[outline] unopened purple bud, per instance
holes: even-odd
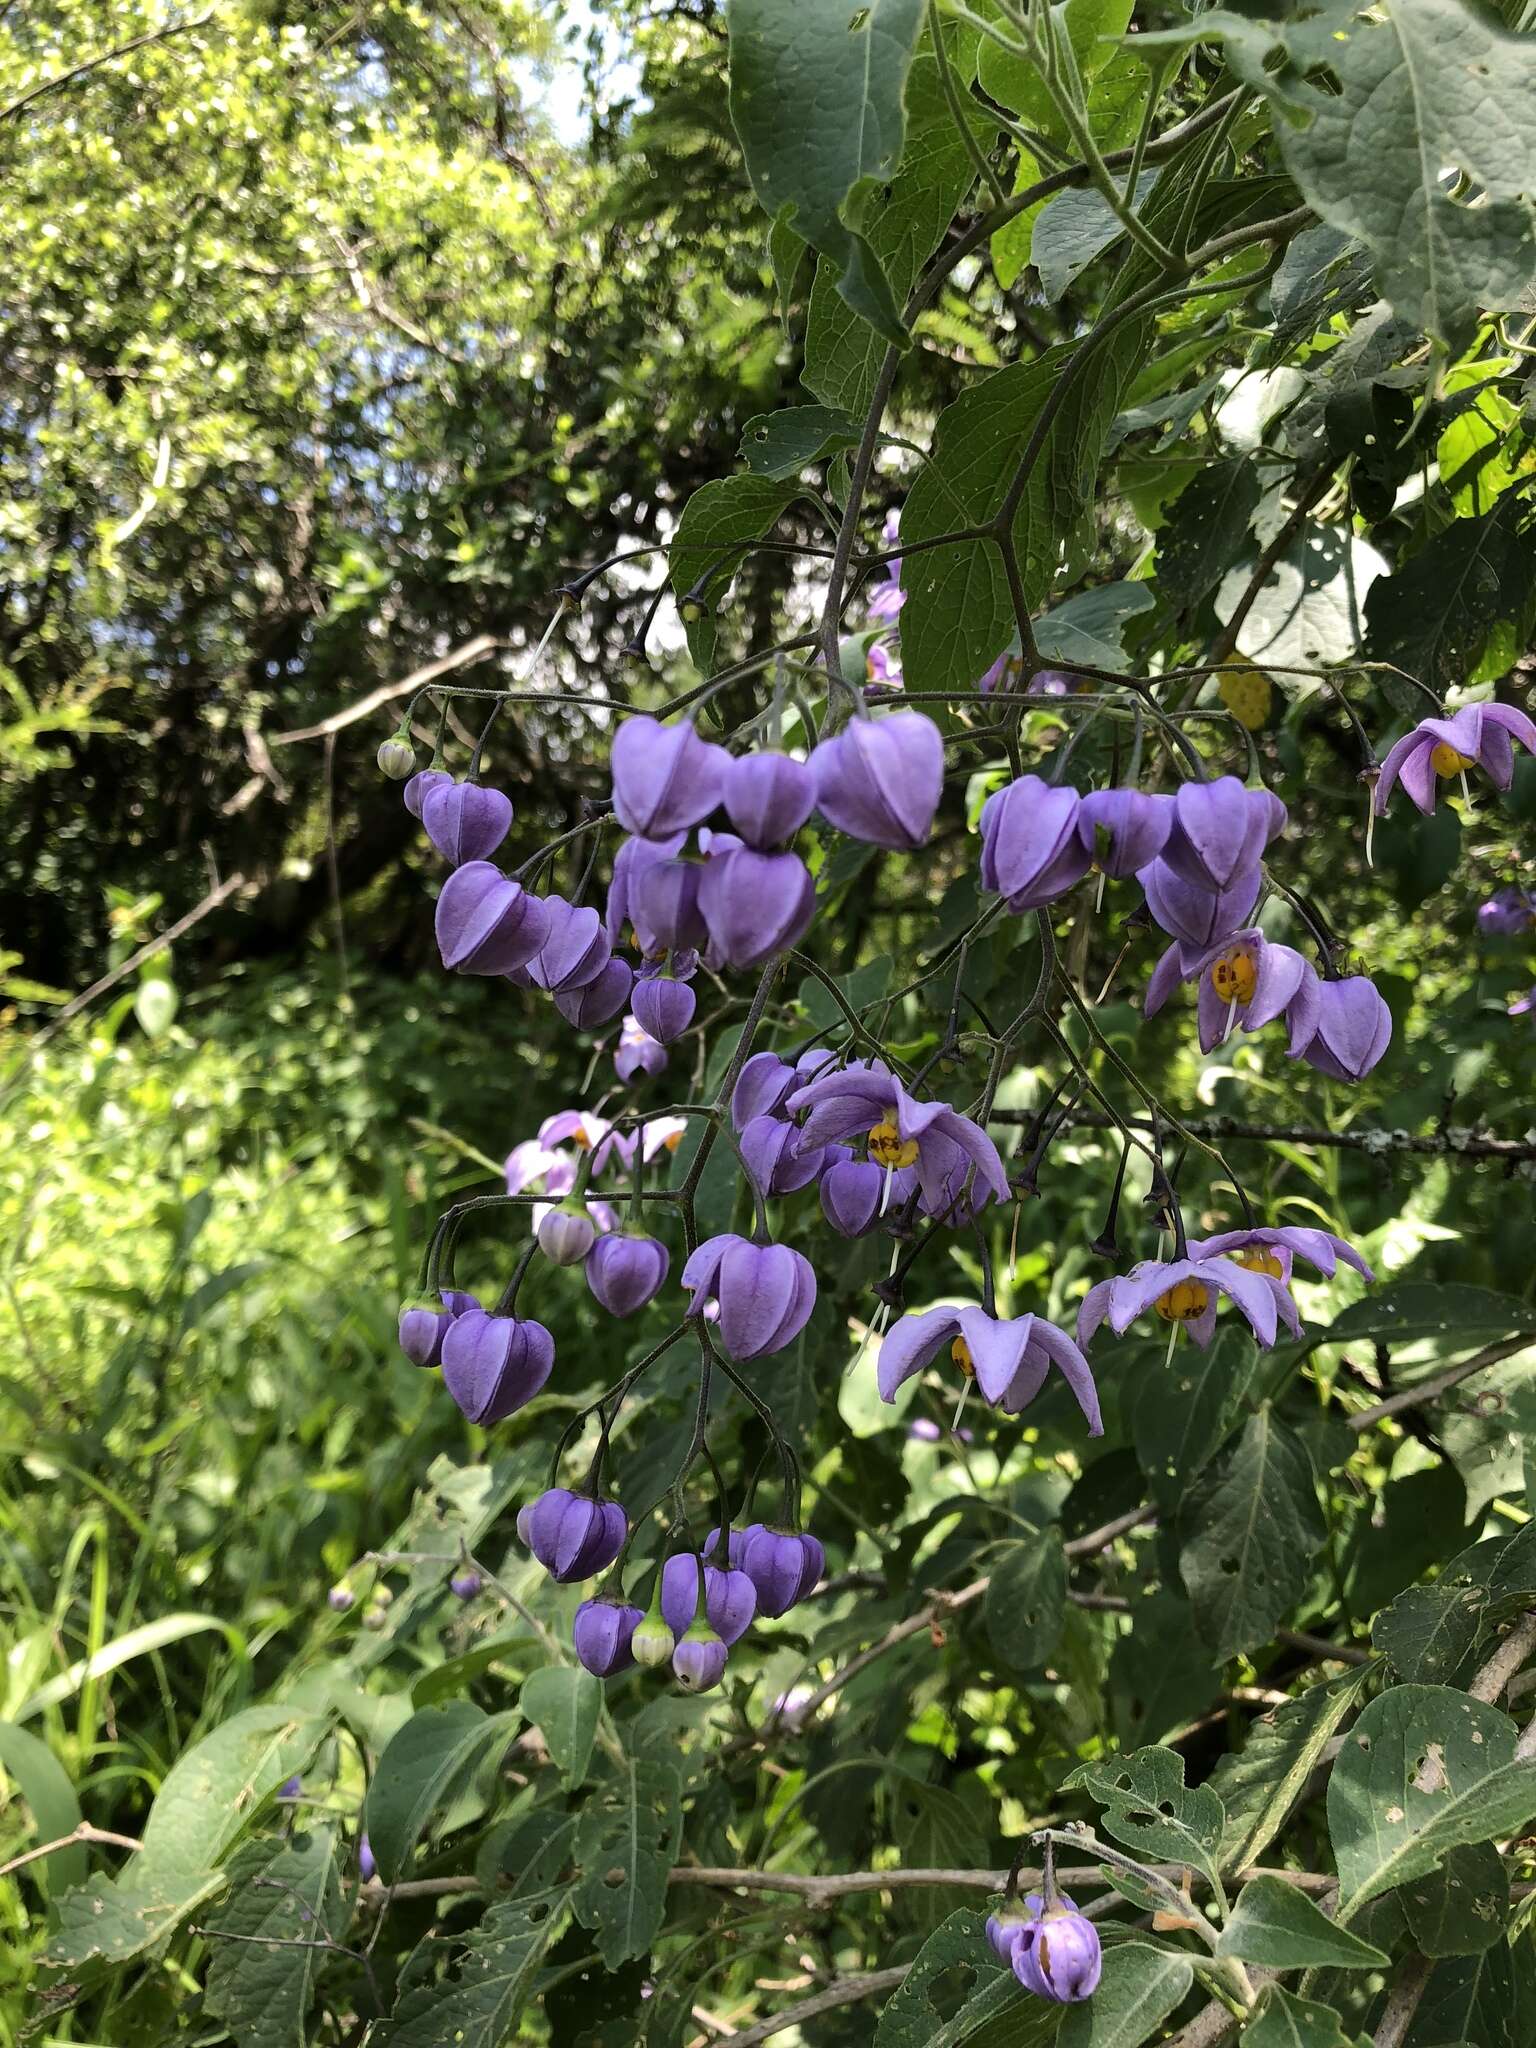
[[[1173,825],[1160,856],[1172,871],[1186,881],[1209,890],[1221,891],[1234,887],[1238,879],[1256,869],[1268,842],[1286,825],[1287,813],[1284,804],[1267,789],[1248,790],[1235,776],[1223,776],[1211,782],[1184,782],[1175,793]]]
[[[728,1654],[727,1645],[706,1622],[694,1622],[678,1643],[672,1658],[673,1671],[680,1685],[692,1694],[707,1691],[718,1685],[725,1672]]]
[[[1055,2003],[1077,2003],[1090,1997],[1099,1984],[1102,1967],[1101,1940],[1093,1923],[1065,1902],[1030,1920],[1014,1938],[1009,1959],[1016,1978],[1028,1990]]]
[[[1026,1902],[1013,1901],[987,1917],[985,1930],[989,1944],[1000,1962],[1011,1967],[1013,1948],[1021,1932],[1033,1923],[1043,1902],[1039,1897],[1033,1896]]]
[[[701,949],[708,941],[708,932],[699,904],[700,883],[705,870],[699,862],[681,859],[666,859],[643,865],[635,875],[630,887],[630,915],[647,953]]]
[[[489,1315],[473,1309],[458,1318],[444,1340],[442,1359],[443,1384],[468,1420],[484,1426],[505,1420],[534,1397],[546,1383],[554,1362],[554,1342],[548,1331],[536,1321]]]
[[[634,1661],[631,1648],[633,1636],[643,1617],[639,1607],[599,1598],[583,1602],[577,1609],[573,1623],[573,1642],[579,1663],[593,1675],[606,1678],[630,1667]]]
[[[810,765],[782,753],[765,751],[730,760],[724,779],[724,805],[744,843],[759,850],[777,847],[791,838],[808,817],[816,801],[816,776]]]
[[[811,756],[819,807],[830,822],[853,838],[895,851],[912,851],[926,843],[943,789],[943,742],[938,727],[917,711],[900,711],[881,717],[856,717],[837,736],[819,743]]]
[[[1084,876],[1091,857],[1076,828],[1081,799],[1071,787],[1049,785],[1035,775],[1025,775],[992,795],[983,807],[980,820],[982,847],[980,870],[981,887],[1004,897],[1007,910],[1016,914],[1051,902]]]
[[[775,1353],[790,1344],[808,1322],[816,1301],[815,1275],[807,1260],[792,1248],[775,1244],[761,1245],[732,1234],[723,1234],[703,1242],[687,1260],[680,1282],[692,1296],[688,1315],[706,1314],[711,1300],[719,1304],[718,1337],[728,1356],[739,1364]]]
[[[550,920],[546,907],[490,863],[476,861],[457,868],[442,886],[435,912],[436,936],[444,966],[454,971],[486,975],[505,975],[520,968],[538,953],[550,931]]]
[[[423,798],[420,817],[430,841],[441,856],[456,867],[470,861],[487,860],[503,842],[513,820],[513,803],[502,791],[474,783],[447,781],[431,788]]]
[[[809,926],[816,906],[814,885],[804,862],[794,853],[764,854],[744,847],[706,862],[700,887],[700,905],[708,926],[713,955],[727,966],[740,969],[758,967],[772,955],[795,945]]]
[[[297,1774],[287,1779],[278,1789],[275,1796],[278,1801],[291,1801],[299,1799],[302,1792],[302,1778]]]
[[[616,736],[611,753],[614,808],[620,823],[630,832],[655,841],[702,821],[718,804],[728,757],[722,747],[700,740],[689,720],[666,726],[647,716],[625,721]]]
[[[739,1570],[746,1531],[732,1528],[727,1531],[726,1560],[730,1568]],[[702,1553],[707,1562],[717,1556],[720,1542],[719,1527],[709,1529],[702,1546]]]
[[[465,1570],[450,1577],[450,1589],[456,1598],[466,1602],[477,1597],[483,1589],[483,1582],[479,1573],[473,1570]]]
[[[355,1594],[346,1585],[338,1583],[331,1588],[327,1596],[329,1608],[338,1613],[344,1613],[350,1610],[355,1603]]]
[[[1316,985],[1317,1019],[1315,1033],[1300,1055],[1309,1065],[1337,1080],[1359,1080],[1379,1063],[1391,1041],[1392,1027],[1390,1009],[1368,976],[1354,976],[1335,981],[1321,981]]]
[[[693,989],[685,982],[670,977],[643,974],[634,981],[631,996],[633,1014],[642,1028],[661,1045],[670,1045],[682,1036],[692,1023],[696,1008],[696,997]]]
[[[1080,800],[1075,827],[1090,858],[1105,874],[1118,879],[1127,878],[1149,864],[1162,853],[1173,824],[1173,801],[1165,795],[1145,794],[1133,788],[1115,788],[1091,793]]]
[[[839,1235],[850,1238],[862,1236],[878,1221],[882,1213],[899,1212],[917,1188],[916,1168],[886,1168],[871,1160],[839,1159],[822,1176],[819,1189],[824,1218]]]
[[[705,1565],[702,1572],[705,1620],[728,1647],[743,1634],[757,1613],[757,1594],[753,1582],[742,1570]],[[692,1552],[680,1552],[665,1560],[660,1582],[660,1610],[665,1621],[676,1637],[683,1637],[697,1616],[701,1561]]]
[[[574,1583],[594,1576],[611,1565],[620,1553],[629,1530],[624,1512],[617,1503],[576,1494],[565,1488],[552,1488],[533,1503],[528,1518],[526,1541],[531,1552],[559,1583]]]
[[[758,1612],[775,1617],[783,1615],[817,1586],[825,1570],[825,1551],[817,1539],[807,1534],[792,1534],[757,1523],[745,1531],[740,1567],[756,1586]]]
[[[592,1249],[597,1236],[595,1224],[583,1205],[566,1204],[545,1214],[538,1224],[537,1239],[543,1254],[558,1266],[569,1266],[581,1263]]]
[[[743,1067],[732,1094],[731,1107],[732,1121],[738,1132],[757,1116],[775,1113],[781,1109],[787,1096],[798,1084],[796,1068],[775,1053],[766,1051],[750,1057]]]
[[[1137,874],[1154,919],[1163,930],[1193,951],[1202,952],[1245,925],[1259,894],[1262,877],[1258,867],[1238,873],[1227,887],[1217,890],[1179,875],[1160,856]]]
[[[626,961],[611,958],[593,981],[578,988],[555,990],[554,999],[555,1007],[568,1022],[579,1030],[593,1030],[610,1021],[622,1011],[629,1002],[634,980],[633,970]]]
[[[536,987],[555,993],[588,986],[599,978],[611,960],[611,949],[597,912],[592,908],[575,906],[556,894],[541,899],[548,923],[544,940],[534,956],[527,961],[527,979]]]
[[[398,1326],[398,1340],[401,1351],[412,1364],[422,1368],[435,1368],[440,1364],[442,1343],[453,1319],[441,1311],[425,1307],[408,1307],[400,1311]]]
[[[376,1865],[368,1835],[363,1832],[358,1841],[358,1865],[360,1876],[365,1882],[373,1879],[376,1874]]]
[[[453,779],[445,770],[429,768],[413,775],[405,785],[402,794],[405,807],[410,814],[420,819],[425,798],[435,787],[452,785]]]
[[[602,1307],[615,1316],[626,1317],[647,1305],[657,1294],[669,1271],[670,1257],[665,1245],[652,1238],[625,1232],[616,1232],[599,1238],[588,1255],[585,1268],[589,1289]]]
[[[754,1181],[765,1194],[782,1195],[802,1190],[816,1179],[824,1163],[824,1148],[814,1147],[808,1151],[800,1151],[800,1134],[797,1127],[775,1116],[765,1115],[752,1119],[740,1133],[740,1153]]]

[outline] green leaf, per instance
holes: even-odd
[[[1338,2013],[1327,2005],[1295,1996],[1277,1985],[1268,1985],[1262,1993],[1257,2017],[1244,2026],[1241,2036],[1241,2048],[1355,2048],[1345,2034]]]
[[[1422,1954],[1437,1958],[1480,1954],[1502,1940],[1510,1914],[1510,1886],[1508,1873],[1496,1848],[1488,1842],[1450,1850],[1437,1870],[1404,1886],[1398,1897],[1416,1946]]]
[[[132,1868],[135,1874],[189,1873],[200,1875],[214,1869],[229,1846],[243,1833],[253,1815],[277,1788],[307,1765],[327,1726],[325,1718],[276,1704],[242,1709],[181,1755],[162,1783],[142,1832],[142,1848]]]
[[[550,1666],[531,1674],[522,1687],[519,1703],[522,1714],[542,1732],[545,1743],[568,1789],[583,1783],[586,1775],[602,1705],[602,1683],[585,1670],[572,1666]]]
[[[1082,1765],[1063,1781],[1064,1788],[1084,1788],[1103,1806],[1103,1829],[1118,1842],[1155,1860],[1187,1864],[1215,1877],[1225,1821],[1221,1799],[1208,1787],[1186,1787],[1184,1758],[1167,1747],[1147,1747],[1123,1757]]]
[[[370,1784],[365,1808],[366,1828],[380,1877],[392,1884],[405,1874],[415,1845],[432,1817],[474,1771],[494,1742],[506,1740],[518,1717],[515,1713],[489,1717],[472,1702],[460,1700],[424,1709],[412,1716],[386,1746]]]
[[[1370,1899],[1435,1869],[1447,1850],[1517,1831],[1536,1814],[1536,1771],[1515,1761],[1516,1725],[1495,1709],[1447,1688],[1407,1685],[1392,1689],[1367,1707],[1350,1733],[1332,1771],[1328,1791],[1329,1826],[1340,1878],[1342,1917],[1349,1917]]]
[[[263,1840],[247,1844],[229,1868],[230,1898],[208,1922],[213,1933],[237,1938],[211,1941],[206,1996],[209,2011],[226,2021],[240,2048],[306,2048],[306,2022],[324,1949],[312,1945],[322,1938],[344,1941],[345,1930],[333,1835],[319,1830],[284,1841]]]
[[[863,425],[857,416],[840,408],[818,405],[806,405],[752,417],[743,429],[739,453],[751,474],[781,481],[795,477],[811,463],[831,453],[857,446]]]
[[[1316,1685],[1252,1723],[1243,1751],[1222,1757],[1209,1782],[1222,1801],[1227,1815],[1220,1860],[1223,1870],[1240,1870],[1254,1863],[1279,1833],[1336,1731],[1359,1703],[1378,1668],[1366,1664],[1326,1684]]]
[[[1236,1418],[1254,1370],[1256,1347],[1245,1330],[1226,1328],[1206,1350],[1182,1345],[1166,1369],[1149,1368],[1144,1374],[1130,1415],[1136,1454],[1153,1500],[1169,1514],[1175,1511],[1226,1436]]]
[[[1144,344],[1145,324],[1131,319],[1093,351],[1059,403],[1052,399],[1078,348],[1065,344],[1032,361],[1006,367],[947,407],[937,422],[933,458],[914,480],[903,514],[903,540],[915,543],[995,520],[1049,403],[1055,405],[1014,516],[1013,530],[1027,602],[1037,605],[1053,581],[1062,545],[1089,503],[1099,452]],[[989,541],[971,541],[927,550],[904,558],[903,661],[909,687],[938,689],[971,687],[1016,635],[1017,622],[1002,561]]]
[[[66,1771],[43,1740],[8,1722],[0,1722],[0,1769],[9,1774],[30,1810],[39,1845],[70,1835],[83,1819],[77,1795]],[[27,1867],[48,1896],[54,1896],[86,1881],[89,1865],[88,1849],[81,1844],[61,1849]]]
[[[581,1873],[572,1902],[578,1920],[596,1933],[598,1950],[608,1968],[649,1951],[664,1914],[668,1874],[676,1859],[680,1833],[680,1781],[676,1769],[664,1759],[650,1755],[630,1758],[597,1784],[579,1819],[575,1851]]]
[[[1277,1877],[1257,1876],[1244,1886],[1217,1941],[1216,1955],[1281,1970],[1312,1967],[1385,1968],[1390,1960],[1385,1953],[1333,1923],[1305,1893]]]
[[[202,1903],[220,1891],[226,1882],[222,1872],[183,1872],[143,1878],[132,1865],[122,1881],[97,1873],[84,1887],[66,1894],[57,1902],[58,1924],[43,1958],[50,1967],[78,1969],[90,1962],[114,1964],[128,1961],[167,1936]]]
[[[1343,1344],[1377,1339],[1398,1347],[1433,1339],[1448,1340],[1436,1347],[1440,1357],[1460,1355],[1507,1336],[1529,1332],[1536,1337],[1536,1308],[1515,1296],[1471,1285],[1407,1281],[1389,1284],[1345,1309],[1327,1329],[1314,1333],[1312,1343]],[[1400,1374],[1401,1385],[1412,1384],[1410,1373]]]
[[[1091,2000],[1066,2008],[1057,2037],[1057,2048],[1140,2048],[1187,1996],[1193,1981],[1192,1967],[1184,1955],[1132,1941],[1105,1950],[1101,1981]]]
[[[1203,1634],[1219,1656],[1226,1657],[1263,1643],[1305,1589],[1327,1530],[1318,1506],[1312,1468],[1303,1444],[1265,1405],[1250,1417],[1237,1442],[1211,1470],[1180,1518],[1186,1534],[1180,1553],[1180,1570]]]
[[[1132,1599],[1130,1625],[1114,1644],[1109,1666],[1110,1694],[1123,1715],[1118,1730],[1126,1746],[1157,1741],[1196,1717],[1211,1704],[1222,1684],[1212,1656],[1197,1634],[1191,1605],[1177,1593],[1161,1587],[1156,1592]]]
[[[715,479],[694,492],[683,509],[669,557],[669,576],[683,611],[690,653],[697,667],[705,673],[713,666],[718,633],[715,610],[751,543],[765,538],[782,513],[799,495],[799,486],[749,474]]]
[[[1042,298],[1049,304],[1058,300],[1081,272],[1126,232],[1097,188],[1068,188],[1046,201],[1032,227],[1031,258],[1039,274]],[[1136,205],[1141,206],[1156,182],[1156,172],[1145,172],[1138,181]]]
[[[1467,681],[1490,634],[1510,621],[1523,628],[1530,621],[1532,582],[1536,569],[1536,528],[1530,522],[1530,507],[1513,493],[1502,498],[1485,517],[1454,520],[1391,575],[1376,579],[1365,598],[1366,652],[1371,659],[1394,663],[1439,695]],[[1400,684],[1393,698],[1404,712],[1418,719],[1427,709],[1421,696]]]
[[[528,2000],[550,1943],[562,1920],[570,1893],[562,1888],[493,1907],[455,1951],[450,1971],[441,1979],[414,1984],[402,1992],[393,2012],[377,2029],[378,2048],[482,2048],[500,2048],[515,2037],[511,2029]]]
[[[1006,2040],[1018,2048],[1032,2048],[1049,2040],[1056,2027],[1053,2013],[1047,2026],[1040,2002],[1026,1998],[1011,1974],[998,1964],[985,1938],[985,1915],[970,1907],[953,1912],[926,1939],[907,1975],[882,2010],[874,2033],[874,2048],[958,2048],[973,2041],[979,2027],[1005,2013],[1009,2015]]]
[[[1440,1584],[1408,1588],[1377,1616],[1372,1629],[1372,1642],[1391,1662],[1399,1677],[1412,1682],[1441,1683],[1453,1678],[1467,1658],[1483,1629],[1488,1596],[1485,1588]]]
[[[979,82],[990,96],[1019,116],[1024,125],[1065,144],[1072,138],[1046,88],[1038,67],[988,38],[981,43],[978,67]],[[1060,0],[1052,8],[1053,21],[1064,34],[1082,83],[1088,86],[1096,75],[1112,63],[1118,53],[1114,39],[1126,33],[1132,11],[1131,0]],[[1102,131],[1096,127],[1096,135],[1102,143]]]
[[[1536,2011],[1536,1950],[1528,1936],[1513,1943],[1501,1940],[1480,1956],[1442,1961],[1432,1972],[1410,2037],[1415,2048],[1436,2044],[1475,2044],[1479,2048],[1529,2048]]]
[[[1378,1515],[1362,1525],[1348,1557],[1345,1577],[1348,1612],[1370,1616],[1428,1567],[1451,1552],[1466,1523],[1466,1491],[1453,1465],[1442,1463],[1390,1481],[1381,1491]]]
[[[756,197],[776,225],[791,229],[825,256],[837,271],[837,290],[851,309],[889,341],[904,347],[907,339],[893,292],[874,251],[855,225],[874,190],[895,177],[905,149],[905,84],[925,12],[924,0],[874,0],[853,9],[843,0],[801,0],[789,11],[777,0],[729,0],[730,110]]]
[[[1122,579],[1078,592],[1040,617],[1035,623],[1036,646],[1044,657],[1120,673],[1131,665],[1122,643],[1128,621],[1154,608],[1155,595],[1146,583]]]
[[[866,205],[860,225],[898,303],[906,300],[924,263],[937,248],[975,176],[974,164],[953,120],[933,50],[926,37],[920,41],[906,82],[907,138],[901,173]],[[828,405],[863,414],[869,402],[888,343],[840,296],[836,265],[819,261],[810,299],[806,325],[804,385]],[[973,66],[977,32],[960,24],[945,24],[946,44],[955,73],[962,75]],[[978,108],[970,122],[980,147],[990,142],[985,118]]]
[[[1210,592],[1249,543],[1249,526],[1262,496],[1256,465],[1251,457],[1241,456],[1207,463],[1171,504],[1166,525],[1160,530],[1156,562],[1157,587],[1177,610],[1190,610]]]
[[[1007,1544],[997,1555],[981,1610],[993,1649],[1006,1666],[1019,1670],[1032,1669],[1048,1661],[1057,1645],[1066,1614],[1067,1566],[1059,1525],[1054,1525],[1024,1540]]]

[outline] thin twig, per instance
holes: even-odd
[[[212,20],[216,9],[210,8],[199,15],[140,35],[80,63],[68,70],[39,83],[0,110],[0,124],[15,118],[35,101],[85,75],[143,48],[198,29]]]

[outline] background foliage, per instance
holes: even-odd
[[[1043,2043],[1057,2026],[993,1964],[979,1912],[1029,1829],[1076,1821],[1237,1901],[1218,1941],[1263,1990],[1243,2047],[1525,2042],[1536,2020],[1528,1906],[1530,1652],[1531,1161],[1476,1155],[1482,1138],[1530,1146],[1529,937],[1480,930],[1477,903],[1532,876],[1535,782],[1383,821],[1367,866],[1357,715],[1379,754],[1445,690],[1526,702],[1532,574],[1527,23],[1436,0],[1270,21],[1069,1],[1054,14],[1076,81],[1063,112],[992,0],[946,13],[880,0],[873,66],[841,5],[770,0],[555,13],[505,0],[353,7],[228,0],[197,26],[147,5],[0,10],[0,182],[8,231],[0,757],[3,1080],[0,1862],[86,1831],[0,1879],[0,2038],[93,2042],[674,2044],[788,2017],[815,2044]],[[1274,780],[1291,808],[1285,874],[1392,1002],[1393,1048],[1347,1091],[1245,1037],[1201,1059],[1184,1006],[1140,1018],[1149,942],[1118,898],[1061,915],[1057,939],[1111,1046],[1175,1113],[1291,1133],[1223,1141],[1269,1220],[1325,1223],[1364,1249],[1381,1279],[1301,1286],[1308,1341],[1261,1357],[1229,1335],[1205,1358],[1138,1335],[1096,1351],[1108,1427],[1091,1445],[1061,1395],[952,1437],[948,1387],[882,1408],[862,1340],[877,1254],[827,1246],[802,1197],[775,1219],[819,1263],[822,1307],[764,1385],[803,1456],[828,1589],[740,1647],[723,1694],[688,1703],[634,1676],[600,1692],[568,1658],[570,1608],[512,1536],[559,1424],[655,1337],[591,1322],[586,1294],[550,1269],[529,1280],[562,1362],[546,1397],[487,1438],[396,1353],[393,1317],[433,1218],[553,1109],[610,1094],[609,1063],[519,996],[426,974],[434,864],[370,757],[422,668],[475,687],[509,679],[548,620],[553,589],[604,554],[668,539],[692,499],[672,561],[683,619],[654,556],[591,583],[536,686],[658,704],[743,652],[816,632],[835,533],[870,551],[890,505],[909,545],[1008,512],[1036,646],[1053,661],[1161,679],[1214,764]],[[920,860],[821,848],[817,958],[859,1004],[930,965],[976,913],[974,814],[1009,759],[981,709],[936,705],[957,743],[940,830]],[[1074,1894],[1107,1899],[1105,1987],[1060,2025],[1064,2048],[1220,2038],[1205,1946],[1106,1889],[1088,1856]],[[900,648],[909,691],[968,691],[1021,627],[999,550],[984,539],[907,557]],[[1090,1281],[1119,1145],[1081,1124],[1051,1141],[1020,1219],[1003,1305],[1068,1320]],[[516,861],[607,794],[605,718],[552,701],[498,724],[486,768],[517,799]],[[617,1442],[625,1481],[664,1478],[692,1427],[683,1365],[656,1378]],[[1028,924],[1008,919],[966,962],[964,993],[987,1014],[1025,1002],[1038,961]],[[1111,727],[1041,699],[1012,742],[1045,773],[1074,734],[1074,775],[1121,765]],[[1049,1036],[1023,1040],[998,1106],[1026,1159],[1063,1064]],[[948,973],[896,1007],[889,1033],[917,1058],[939,1045],[953,998]],[[785,1045],[837,1022],[824,990],[786,981],[772,1025]],[[1225,1178],[1193,1148],[1180,1191],[1203,1228],[1234,1220]],[[696,1099],[719,1047],[689,1040],[642,1102]],[[977,1286],[961,1237],[914,1282],[913,1307]],[[489,1225],[466,1250],[466,1278],[499,1285],[517,1247]],[[717,1416],[720,1454],[744,1472],[763,1444],[743,1404]],[[1133,233],[1078,164],[1109,155],[1136,205]],[[582,63],[583,116],[553,123],[546,81]],[[705,1184],[700,1221],[726,1228],[739,1194],[727,1172]],[[445,1585],[464,1545],[492,1582],[466,1606]],[[1170,284],[1144,240],[1216,252]],[[171,34],[38,95],[73,64],[173,25]],[[145,944],[146,959],[77,1015],[66,1002]],[[867,407],[885,433],[844,523]],[[719,547],[773,532],[726,588]],[[945,1086],[964,1100],[985,1060],[961,1045]],[[760,702],[751,681],[713,699],[728,723]],[[461,699],[447,731],[466,755],[481,720]],[[862,628],[869,578],[855,567],[843,626]],[[866,94],[886,153],[853,147]],[[1134,1176],[1121,1242],[1144,1252]],[[149,942],[216,899],[169,952]],[[385,1881],[360,1884],[364,1825]]]

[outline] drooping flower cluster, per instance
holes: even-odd
[[[1102,1948],[1097,1930],[1065,1894],[1056,1890],[1050,1900],[1037,1893],[1010,1902],[987,1918],[987,1940],[1000,1961],[1010,1968],[1020,1984],[1034,1995],[1059,2004],[1083,2002],[1097,1989],[1102,1971]]]

